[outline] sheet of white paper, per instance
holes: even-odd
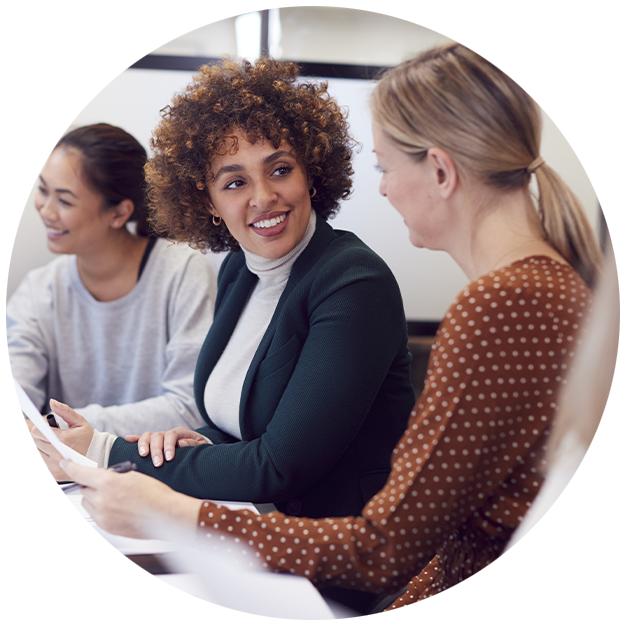
[[[335,619],[334,614],[311,582],[303,577],[266,571],[254,556],[242,552],[243,546],[224,535],[215,534],[216,545],[209,547],[200,546],[193,530],[181,527],[179,523],[156,515],[151,520],[150,535],[171,542],[175,550],[168,556],[168,561],[185,573],[195,574],[201,584],[204,594],[218,613],[218,619]]]
[[[16,379],[14,377],[14,383],[20,405],[23,412],[38,428],[48,440],[62,456],[84,466],[96,468],[97,464],[64,444],[60,441],[46,420],[42,416]]]

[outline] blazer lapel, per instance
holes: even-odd
[[[259,366],[267,351],[274,336],[283,309],[293,290],[299,283],[314,267],[329,244],[335,237],[335,233],[325,220],[317,216],[316,229],[308,245],[295,261],[285,288],[281,295],[269,324],[255,353],[244,380],[239,409],[239,420],[241,432],[243,439],[247,439],[246,429],[247,425],[243,419],[246,405],[253,380]]]

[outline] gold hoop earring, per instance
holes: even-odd
[[[317,192],[315,187],[313,185],[311,189],[314,191],[310,194],[311,198],[314,198],[316,196],[316,192]]]
[[[213,224],[217,227],[221,225],[222,221],[222,218],[219,216],[213,216],[212,219]]]

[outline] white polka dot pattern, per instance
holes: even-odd
[[[449,308],[432,348],[424,390],[411,414],[407,430],[393,452],[392,471],[386,486],[364,507],[361,516],[318,520],[283,516],[277,512],[259,516],[245,511],[233,512],[207,501],[202,504],[199,519],[199,536],[209,543],[220,541],[225,532],[234,535],[244,554],[251,554],[273,569],[301,574],[313,581],[382,593],[393,593],[408,584],[407,592],[389,608],[394,608],[428,597],[468,577],[497,558],[539,490],[543,477],[541,468],[546,438],[555,411],[557,395],[577,343],[577,337],[590,305],[590,293],[572,268],[545,257],[524,259],[470,283]]]

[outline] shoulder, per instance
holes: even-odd
[[[75,265],[75,255],[59,255],[45,265],[31,270],[27,273],[16,291],[20,291],[25,289],[34,291],[36,293],[41,290],[54,288],[60,283],[69,284],[72,276],[72,269]]]
[[[215,275],[215,272],[210,259],[203,252],[194,249],[184,243],[174,243],[160,237],[155,243],[154,248],[150,255],[153,259],[154,265],[162,275],[178,275],[192,272]]]
[[[326,224],[322,226],[328,230],[322,246],[314,241],[315,248],[310,255],[307,249],[295,265],[295,270],[301,270],[304,275],[311,271],[316,283],[333,280],[340,280],[344,282],[350,282],[369,279],[375,279],[397,285],[393,273],[381,257],[351,231],[335,230]]]
[[[28,312],[37,317],[40,321],[55,316],[59,305],[70,302],[69,294],[75,290],[79,281],[74,256],[62,255],[54,258],[49,264],[30,270],[7,301],[7,321],[23,320]]]
[[[443,326],[452,327],[456,333],[462,329],[487,327],[494,333],[501,332],[508,333],[536,329],[557,331],[558,328],[577,327],[580,320],[586,315],[591,304],[591,294],[579,275],[569,266],[544,257],[524,259],[497,271],[489,273],[470,283],[456,298],[445,315]]]

